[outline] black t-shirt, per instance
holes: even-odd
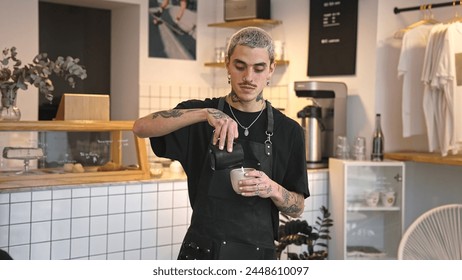
[[[305,198],[309,196],[304,138],[303,128],[294,120],[286,116],[277,109],[273,108],[274,118],[274,130],[271,139],[273,146],[273,169],[272,174],[266,174],[273,180],[288,190],[303,194]],[[150,138],[152,149],[157,156],[178,160],[182,165],[187,176],[190,201],[193,209],[201,172],[208,154],[208,146],[212,138],[213,129],[208,122],[204,121],[183,128],[161,137],[154,137]],[[244,137],[244,131],[239,125],[239,138],[264,143],[267,138],[266,132],[267,122],[267,114],[266,109],[255,123],[249,129],[249,135]],[[190,100],[177,104],[176,109],[211,108],[217,108],[219,98],[201,100]],[[248,113],[233,109],[234,114],[242,125],[249,126],[257,117],[260,112]],[[228,105],[225,101],[224,112],[233,118]]]

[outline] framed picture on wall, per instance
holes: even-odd
[[[196,60],[196,33],[197,11],[197,0],[149,0],[149,40],[148,45],[149,53],[149,57],[168,58],[175,59]]]
[[[358,0],[339,0],[335,1],[327,0],[310,1],[309,49],[308,58],[308,67],[307,72],[308,76],[354,75],[356,63],[357,35]]]

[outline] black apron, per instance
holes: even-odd
[[[190,226],[181,247],[178,259],[275,259],[274,240],[274,222],[272,216],[273,208],[271,198],[246,197],[236,194],[232,188],[230,178],[230,168],[221,170],[212,170],[210,166],[210,156],[204,163],[196,197]],[[259,143],[240,139],[236,140],[242,145],[244,152],[244,167],[252,167],[262,171],[271,176],[272,172],[272,146],[271,139],[274,121],[271,104],[266,100],[268,120],[265,143]],[[218,108],[223,112],[224,98],[220,98]]]

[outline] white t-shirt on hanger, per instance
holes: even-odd
[[[433,26],[430,32],[427,45],[426,46],[421,79],[424,85],[423,98],[423,108],[427,132],[428,144],[429,152],[433,152],[437,150],[440,150],[441,136],[437,130],[441,121],[440,105],[441,101],[441,91],[435,78],[437,66],[440,59],[444,36],[447,27],[443,24],[438,24]]]
[[[448,110],[446,121],[447,129],[450,129],[449,136],[449,149],[455,154],[459,152],[462,141],[462,69],[462,23],[456,22],[448,25],[445,37],[443,52],[436,72],[436,76],[440,87],[444,93],[447,102]]]
[[[425,55],[425,50],[428,43],[428,38],[433,25],[420,25],[406,32],[403,37],[398,67],[398,75],[403,77],[402,92],[402,113],[403,137],[410,137],[416,135],[421,135],[426,133],[425,119],[423,109],[423,99],[424,85],[421,81],[423,64]]]

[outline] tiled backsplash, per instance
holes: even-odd
[[[30,191],[6,192],[0,193],[0,248],[6,250],[16,259],[169,259],[176,257],[175,245],[180,243],[186,230],[191,212],[188,201],[186,182],[143,182],[130,184],[81,186],[69,187],[37,188]]]
[[[119,260],[128,259],[133,260],[176,259],[182,239],[188,227],[191,213],[185,181],[161,182],[145,181],[115,184],[99,184],[88,186],[65,186],[6,192],[0,192],[0,248],[10,253],[14,259],[54,260],[59,259],[109,259]],[[320,213],[319,208],[323,205],[327,206],[327,170],[308,172],[311,197],[306,200],[306,207],[302,218],[312,224]]]

